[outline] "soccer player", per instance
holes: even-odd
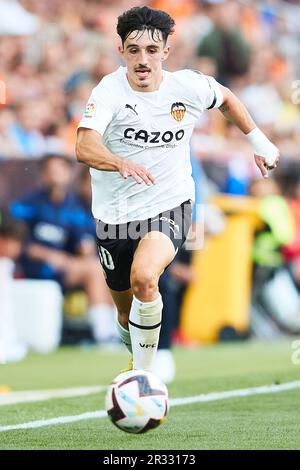
[[[122,340],[133,354],[133,369],[151,370],[159,338],[162,310],[162,302],[158,287],[159,278],[185,240],[191,220],[191,208],[194,198],[194,184],[191,174],[189,141],[195,124],[201,114],[208,109],[217,108],[243,132],[253,145],[254,157],[263,177],[268,177],[268,170],[276,167],[280,152],[257,127],[242,103],[228,88],[222,86],[211,77],[192,70],[182,70],[171,73],[162,68],[169,54],[168,37],[174,30],[174,20],[165,12],[145,7],[133,7],[118,18],[117,31],[121,39],[119,51],[127,65],[104,77],[93,90],[78,129],[76,151],[78,161],[86,164],[91,168],[92,186],[92,210],[97,222],[97,238],[100,260],[106,276],[106,280],[118,310],[118,327]]]

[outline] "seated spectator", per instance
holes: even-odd
[[[26,229],[25,225],[21,222],[14,220],[9,214],[6,210],[2,209],[0,211],[0,258],[7,258],[13,260],[13,261],[17,259],[21,252],[22,246],[22,242],[24,238],[26,233]]]
[[[6,211],[0,210],[0,289],[1,293],[0,298],[0,365],[9,362],[15,362],[23,359],[27,352],[27,348],[23,342],[18,339],[17,331],[14,317],[13,290],[14,261],[19,255],[21,251],[22,241],[25,235],[25,227],[21,222],[13,220]]]
[[[6,109],[2,109],[0,115],[0,159],[13,158],[18,158],[22,156],[18,146],[10,134],[10,130],[11,126],[15,123],[15,118],[12,110]]]
[[[87,241],[85,225],[87,218],[76,194],[69,189],[73,178],[73,162],[66,157],[53,154],[43,158],[41,162],[41,174],[40,187],[12,204],[11,209],[13,216],[26,222],[29,232],[20,261],[23,274],[26,278],[56,280],[62,287],[64,291],[75,287],[82,286],[86,293],[89,305],[88,314],[94,336],[97,341],[108,341],[113,333],[113,326],[112,322],[114,310],[99,263],[94,251],[94,240]]]
[[[38,103],[32,102],[21,103],[17,108],[17,121],[10,126],[9,132],[10,136],[17,146],[22,157],[40,158],[46,150],[46,141],[42,133],[40,128],[42,124],[38,108]]]

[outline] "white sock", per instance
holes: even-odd
[[[109,304],[98,304],[90,307],[88,311],[88,317],[91,327],[94,338],[97,342],[106,341],[111,339],[117,336],[117,331],[115,322],[116,318],[116,308]]]
[[[121,325],[117,319],[116,325],[121,339],[121,340],[126,347],[131,354],[132,352],[132,346],[131,341],[130,332]]]
[[[158,345],[162,314],[163,303],[160,294],[157,299],[151,302],[142,302],[133,297],[129,318],[129,329],[132,343],[133,361],[133,369],[151,370],[153,361]]]

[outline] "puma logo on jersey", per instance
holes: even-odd
[[[138,114],[135,108],[136,108],[137,104],[136,106],[135,104],[133,108],[130,104],[126,104],[125,107],[126,108],[127,108],[131,109],[137,116]]]

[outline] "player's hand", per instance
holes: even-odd
[[[279,150],[266,136],[259,128],[256,127],[246,134],[246,137],[252,145],[254,151],[254,155],[255,161],[261,173],[264,178],[268,178],[268,171],[276,168],[279,161]]]
[[[125,179],[129,178],[127,177],[133,177],[136,182],[140,184],[144,181],[148,186],[155,184],[155,182],[154,178],[149,171],[148,171],[141,165],[136,164],[127,159],[123,158],[120,165],[119,172],[121,176]]]
[[[268,178],[268,171],[273,169],[277,167],[279,160],[280,155],[279,154],[279,150],[278,153],[273,162],[267,162],[265,157],[255,154],[254,153],[254,157],[256,164],[258,167],[261,173],[264,178]]]
[[[53,252],[48,254],[48,264],[50,264],[55,270],[60,271],[68,271],[69,265],[70,259],[71,261],[71,256],[70,256],[64,252],[60,252],[56,250],[50,250]]]
[[[50,265],[55,269],[59,271],[63,271],[67,269],[69,260],[71,257],[65,252],[50,248],[44,246],[36,243],[32,243],[28,245],[26,252],[29,257],[35,260],[42,261]]]

